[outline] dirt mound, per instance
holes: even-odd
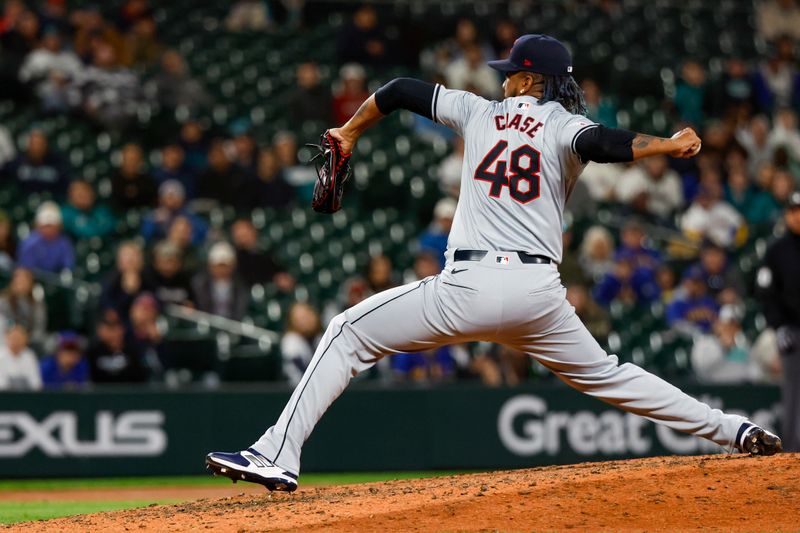
[[[194,530],[233,531],[381,531],[432,531],[629,530],[668,531],[699,529],[727,531],[794,530],[800,529],[800,454],[785,454],[767,458],[738,456],[671,457],[531,469],[414,480],[302,489],[294,494],[277,493],[199,500],[189,503],[73,517],[18,525],[11,529],[64,532],[83,531],[185,531]]]

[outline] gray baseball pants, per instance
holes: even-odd
[[[607,354],[585,328],[566,299],[555,264],[523,264],[514,252],[490,252],[480,261],[461,261],[450,264],[438,275],[379,293],[338,315],[331,321],[304,375],[276,423],[252,447],[289,472],[299,473],[301,448],[322,415],[347,386],[351,378],[368,369],[385,355],[431,349],[446,344],[482,340],[504,344],[529,354],[572,387],[622,409],[677,430],[706,438],[726,447],[731,447],[745,418],[724,413],[693,398],[661,379],[630,363],[620,365],[616,356]]]

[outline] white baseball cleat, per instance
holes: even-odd
[[[213,474],[228,477],[235,483],[240,480],[261,484],[271,491],[282,491],[291,492],[297,489],[297,476],[277,466],[253,448],[249,448],[245,451],[232,453],[220,452],[209,453],[206,457],[206,466]]]

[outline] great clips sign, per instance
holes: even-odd
[[[709,441],[674,431],[660,424],[654,424],[641,417],[612,408],[598,401],[593,409],[569,409],[569,402],[554,402],[540,396],[529,394],[521,394],[509,398],[500,408],[497,419],[497,433],[506,450],[519,457],[548,456],[557,457],[567,454],[587,457],[606,456],[644,456],[664,453],[675,454],[709,453],[720,450],[719,446]],[[743,415],[763,427],[776,428],[778,420],[778,404],[773,404],[747,412],[735,409],[729,412]],[[705,395],[699,398],[714,407],[725,408],[722,397]]]

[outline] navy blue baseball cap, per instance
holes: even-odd
[[[501,72],[509,72],[522,71],[561,76],[571,75],[573,70],[571,56],[564,44],[552,37],[542,34],[528,34],[520,37],[516,40],[507,59],[487,62],[489,66]]]

